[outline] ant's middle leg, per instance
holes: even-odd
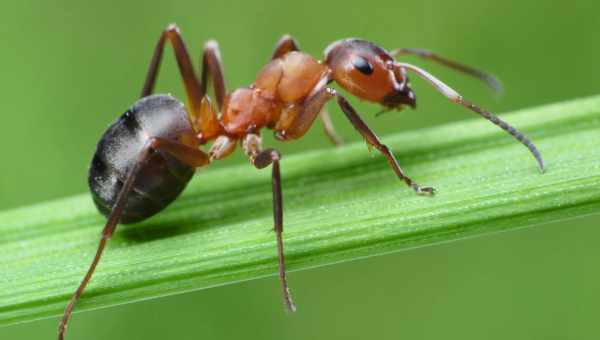
[[[273,212],[274,216],[274,229],[276,236],[278,260],[279,274],[284,302],[288,311],[295,311],[296,308],[291,296],[287,282],[283,241],[283,204],[281,180],[280,169],[280,161],[281,157],[278,151],[271,149],[262,150],[262,145],[261,137],[256,134],[249,134],[244,137],[242,144],[245,152],[249,157],[253,165],[258,169],[263,169],[271,164],[272,170]]]
[[[222,64],[220,52],[218,44],[215,40],[210,40],[205,43],[202,60],[201,83],[201,92],[203,97],[206,94],[209,76],[212,80],[214,92],[219,110],[222,108],[226,94],[226,87],[224,77],[223,64]]]

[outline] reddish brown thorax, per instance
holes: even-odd
[[[238,89],[233,92],[226,98],[222,112],[222,124],[226,133],[237,138],[252,132],[256,132],[262,128],[266,127],[278,130],[284,130],[291,125],[298,113],[299,104],[302,103],[322,77],[326,76],[328,68],[306,53],[294,51],[286,54],[282,57],[273,60],[263,67],[251,87]]]

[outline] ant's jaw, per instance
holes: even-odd
[[[381,104],[388,108],[393,109],[400,109],[404,106],[408,106],[412,108],[412,109],[416,109],[416,97],[413,91],[408,86],[404,86],[402,89],[398,89],[386,95],[382,100]]]

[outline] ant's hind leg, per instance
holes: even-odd
[[[271,60],[276,59],[281,57],[287,53],[294,51],[299,51],[300,49],[298,43],[291,36],[286,34],[278,41],[275,47],[274,51],[272,55]]]
[[[435,193],[435,189],[431,187],[422,187],[406,175],[391,151],[386,145],[382,144],[377,136],[368,126],[344,97],[336,93],[333,94],[338,97],[336,98],[340,107],[355,128],[365,139],[368,144],[374,147],[379,151],[387,158],[388,162],[396,174],[398,178],[402,180],[418,194],[426,194],[430,195]]]
[[[290,293],[287,281],[285,266],[285,261],[283,239],[283,204],[280,169],[280,162],[281,157],[278,151],[271,149],[262,150],[262,142],[260,136],[253,134],[247,134],[243,140],[243,146],[245,153],[249,156],[252,163],[257,169],[263,169],[271,164],[272,170],[273,211],[274,217],[274,229],[276,236],[278,260],[279,272],[279,276],[281,283],[283,297],[287,310],[293,312],[296,308]]]
[[[159,71],[161,61],[166,42],[168,41],[172,44],[179,69],[182,77],[188,100],[191,112],[198,112],[203,95],[200,85],[196,75],[188,52],[178,27],[172,23],[163,31],[155,48],[147,74],[143,89],[141,93],[141,97],[147,96],[153,93],[154,88]]]
[[[111,211],[102,233],[101,239],[94,258],[88,270],[76,291],[71,298],[65,310],[59,326],[58,339],[63,340],[67,327],[69,321],[76,303],[84,291],[87,285],[90,281],[95,270],[102,256],[107,242],[114,232],[127,202],[127,198],[132,188],[136,177],[139,171],[148,158],[150,154],[151,149],[148,143],[141,152],[135,165],[130,171],[118,195],[115,203]]]
[[[215,41],[211,41],[207,42],[204,48],[202,63],[202,83],[198,80],[187,49],[181,35],[180,31],[176,25],[170,25],[163,31],[155,48],[141,95],[143,97],[147,96],[153,93],[154,88],[159,71],[161,61],[166,42],[168,41],[172,44],[179,69],[182,77],[188,100],[190,117],[191,116],[204,123],[202,128],[211,130],[208,134],[213,133],[215,129],[218,130],[218,124],[215,124],[213,118],[204,105],[203,111],[203,100],[209,102],[205,97],[208,79],[209,75],[212,79],[218,106],[221,109],[226,93],[226,91],[221,60],[218,45]],[[211,117],[211,122],[207,124],[207,114]]]
[[[113,234],[124,210],[127,203],[127,200],[139,172],[151,154],[153,150],[158,150],[166,152],[183,162],[193,167],[199,167],[207,164],[210,162],[208,155],[201,151],[173,141],[157,138],[151,138],[143,147],[133,168],[129,171],[122,187],[118,194],[113,207],[103,230],[100,242],[93,260],[80,284],[70,300],[65,310],[59,326],[58,335],[58,340],[63,340],[66,332],[67,326],[75,306],[91,279],[94,272],[101,258],[108,241]]]

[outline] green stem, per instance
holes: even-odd
[[[433,197],[419,197],[395,177],[384,158],[374,152],[370,158],[363,143],[285,157],[282,163],[285,211],[285,237],[288,268],[293,271],[463,238],[600,212],[600,96],[527,110],[504,116],[509,122],[523,131],[537,144],[547,163],[547,173],[540,174],[532,157],[525,148],[488,122],[478,119],[385,137],[384,141],[394,149],[406,171],[419,183],[436,187],[439,193]],[[201,170],[180,199],[164,212],[140,225],[119,227],[89,287],[75,310],[80,311],[126,303],[276,274],[276,249],[272,225],[270,170],[257,171],[245,164],[229,168]],[[104,221],[92,205],[89,194],[0,213],[0,326],[60,315],[92,259]],[[302,306],[302,296],[297,296],[297,302]]]

